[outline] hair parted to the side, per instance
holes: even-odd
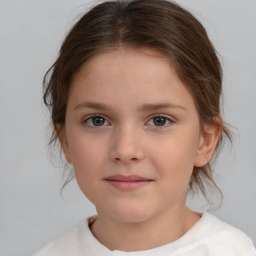
[[[44,102],[50,110],[53,129],[50,145],[60,141],[62,129],[64,128],[67,102],[73,76],[85,62],[101,52],[120,47],[145,48],[153,49],[169,58],[178,75],[192,95],[202,124],[206,123],[213,124],[220,127],[222,132],[215,153],[219,151],[225,135],[231,141],[231,134],[221,117],[220,108],[220,100],[222,89],[222,69],[214,48],[208,37],[204,28],[194,16],[175,3],[163,0],[137,0],[131,1],[121,0],[103,2],[86,13],[73,27],[62,44],[57,60],[47,72],[44,79]],[[221,193],[213,178],[213,171],[209,162],[206,166],[194,168],[189,186],[192,191],[199,189],[207,199],[207,188],[214,188]],[[64,185],[70,181],[72,176],[69,176]]]

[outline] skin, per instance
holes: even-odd
[[[169,60],[148,49],[139,49],[119,48],[101,53],[83,65],[73,80],[67,104],[66,119],[62,140],[62,146],[68,163],[73,165],[77,181],[83,193],[96,207],[98,216],[91,228],[93,234],[100,242],[112,250],[132,251],[145,250],[163,245],[176,240],[186,233],[201,217],[186,207],[185,202],[188,186],[192,172],[194,166],[203,166],[209,161],[213,153],[220,134],[219,128],[211,125],[204,125],[204,132],[201,132],[199,117],[192,96],[178,77]],[[117,189],[107,182],[105,178],[114,175],[137,175],[150,180],[145,186],[129,191],[124,191]],[[99,126],[95,126],[95,121],[90,115],[98,115]],[[155,116],[162,116],[160,125],[156,120]]]

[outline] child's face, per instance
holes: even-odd
[[[145,54],[141,50],[129,49],[118,49],[118,50],[101,53],[85,64],[74,78],[68,99],[65,128],[66,141],[63,139],[63,146],[67,161],[73,165],[77,181],[82,191],[96,207],[99,215],[103,215],[119,221],[136,222],[145,220],[178,207],[184,207],[187,188],[194,165],[201,165],[206,164],[202,157],[201,149],[205,138],[201,135],[199,117],[192,96],[176,75],[167,59]]]

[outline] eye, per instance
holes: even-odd
[[[95,116],[91,116],[85,119],[83,122],[84,123],[89,126],[95,127],[109,125],[109,122],[103,117],[99,115],[93,115]]]
[[[154,117],[150,119],[149,124],[151,125],[160,127],[167,126],[171,123],[172,123],[172,120],[171,119],[166,117],[162,115],[157,115],[159,116],[154,116]]]

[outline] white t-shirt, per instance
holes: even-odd
[[[171,243],[150,250],[133,252],[126,252],[115,250],[111,251],[103,245],[94,237],[89,228],[88,223],[92,221],[93,217],[89,218],[81,223],[78,227],[63,234],[44,247],[33,256],[256,256],[256,251],[250,239],[243,232],[228,224],[220,220],[216,217],[208,213],[204,213],[201,218],[187,233],[177,240]]]

